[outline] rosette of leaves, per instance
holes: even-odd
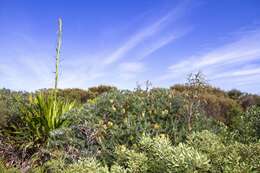
[[[45,146],[48,138],[49,138],[50,132],[58,128],[67,126],[68,122],[67,119],[63,119],[62,115],[70,110],[74,107],[74,103],[64,101],[56,99],[53,95],[47,95],[39,94],[30,97],[28,102],[18,101],[20,116],[14,121],[10,121],[6,127],[0,131],[5,137],[5,143],[13,146],[16,151],[16,155],[22,159],[20,160],[25,160],[31,157],[35,153],[43,146]]]

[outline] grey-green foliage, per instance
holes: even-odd
[[[96,157],[99,149],[98,140],[99,130],[94,123],[87,121],[91,117],[85,116],[90,114],[84,114],[78,113],[84,111],[88,112],[89,108],[85,109],[73,109],[66,113],[60,118],[65,119],[69,122],[67,127],[58,128],[58,129],[51,131],[50,135],[48,139],[47,148],[50,150],[57,150],[61,151],[71,159],[76,160],[81,157]],[[85,105],[88,106],[90,105]]]
[[[169,172],[207,172],[210,168],[209,160],[206,155],[201,153],[192,147],[185,144],[180,143],[180,144],[174,147],[171,143],[168,137],[163,135],[152,138],[145,136],[140,140],[140,142],[136,148],[136,151],[126,149],[126,148],[121,146],[117,152],[119,159],[119,164],[126,166],[131,172],[142,173],[149,172],[154,173]]]
[[[134,150],[128,149],[123,145],[117,147],[115,152],[117,157],[117,159],[116,163],[123,166],[123,167],[127,167],[127,170],[134,173],[144,173],[148,171],[148,158],[144,153],[138,152]]]
[[[168,90],[155,90],[149,93],[140,91],[136,92],[124,91],[115,91],[101,95],[95,99],[89,100],[87,104],[85,104],[83,108],[78,111],[73,111],[65,115],[71,119],[72,123],[73,122],[71,126],[77,127],[81,126],[94,129],[96,138],[99,143],[102,147],[101,154],[102,154],[101,158],[110,164],[114,161],[113,151],[115,147],[120,144],[125,144],[128,146],[135,144],[143,133],[148,132],[153,136],[160,133],[169,133],[173,134],[176,128],[181,129],[182,127],[173,126],[182,120],[175,115],[180,106],[177,104],[181,104],[181,99],[174,98],[172,93]]]
[[[82,159],[84,160],[79,160],[77,163],[73,164],[70,165],[61,172],[67,173],[71,173],[73,172],[82,173],[86,172],[90,173],[94,173],[98,172],[103,173],[107,173],[109,172],[107,167],[105,167],[101,166],[98,162],[93,159]]]
[[[246,125],[245,127],[246,129],[246,135],[250,136],[256,140],[256,141],[260,139],[260,107],[258,106],[254,106],[250,108],[249,108],[245,114],[243,121]]]
[[[69,154],[72,156],[80,157],[91,156],[98,156],[98,158],[110,165],[115,161],[114,150],[117,145],[125,145],[126,147],[130,147],[138,142],[143,133],[147,133],[152,137],[162,133],[167,134],[174,145],[185,141],[188,131],[185,122],[185,118],[182,114],[182,104],[183,98],[179,95],[166,89],[154,89],[148,92],[138,91],[134,92],[126,91],[115,91],[101,95],[95,99],[91,100],[80,109],[74,109],[62,116],[70,122],[71,122],[68,128],[57,129],[51,133],[51,138],[49,138],[49,147],[62,148],[65,152],[70,151],[76,151]],[[202,115],[197,115],[193,120],[192,129],[198,131],[205,129],[210,129],[214,132],[218,133],[223,128],[215,121]]]
[[[221,138],[215,134],[212,133],[207,130],[202,130],[204,131],[198,132],[192,133],[192,134],[188,136],[188,138],[187,142],[189,145],[194,147],[198,149],[203,152],[208,152],[206,153],[214,152],[219,150],[223,150],[224,146],[225,147],[221,140]]]
[[[231,127],[231,130],[233,134],[233,138],[237,141],[248,144],[251,143],[259,142],[260,140],[260,106],[251,106],[253,107],[249,107],[246,111],[242,113],[238,116],[233,119],[233,123]]]
[[[260,143],[244,144],[233,141],[231,144],[225,142],[225,137],[220,136],[206,130],[203,131],[190,134],[186,143],[180,143],[175,146],[172,145],[168,137],[164,135],[157,136],[153,138],[147,136],[143,136],[139,143],[130,149],[128,149],[123,145],[117,147],[116,152],[117,159],[116,163],[124,167],[126,167],[129,172],[141,173],[178,172],[188,173],[195,172],[201,173],[206,172],[216,173],[220,172],[229,173],[235,172],[240,173],[258,172],[260,169]]]
[[[231,173],[232,172],[242,173],[251,172],[255,172],[259,171],[260,167],[260,143],[244,144],[233,141],[225,144],[225,140],[222,136],[218,136],[206,130],[205,131],[199,132],[194,133],[189,136],[187,141],[188,145],[193,147],[199,151],[207,155],[210,160],[211,167],[209,171],[214,173],[221,172]]]
[[[99,147],[96,138],[96,130],[90,127],[87,124],[85,125],[72,126],[68,128],[62,128],[52,131],[48,140],[48,144],[47,147],[51,150],[59,150],[63,152],[72,160],[76,160],[80,157],[95,156],[97,156],[98,151]]]
[[[24,102],[27,102],[27,97],[25,97],[29,94],[25,92],[17,92],[6,89],[2,88],[4,89],[0,89],[0,128],[4,126],[6,126],[9,121],[15,121],[19,114],[18,100],[20,100]]]
[[[102,164],[95,159],[96,158],[84,158],[80,159],[76,162],[70,163],[66,163],[66,160],[62,159],[51,160],[46,163],[45,164],[43,167],[34,169],[32,172],[39,173],[49,172],[52,173],[126,173],[126,170],[122,167],[116,164],[111,167],[109,171],[109,168],[106,166],[102,166]]]

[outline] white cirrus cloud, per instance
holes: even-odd
[[[187,8],[187,1],[184,1],[181,3],[175,8],[159,19],[153,23],[139,30],[139,32],[138,32],[133,35],[124,43],[113,52],[103,61],[104,65],[108,65],[113,63],[123,57],[130,51],[146,40],[152,37],[157,35],[171,23],[175,21],[179,18],[186,12]],[[150,47],[148,43],[147,46],[149,46],[148,50],[145,49],[143,53],[140,53],[141,58],[148,55],[153,52],[164,46],[174,40],[182,36],[188,32],[181,32],[177,33],[172,34],[166,38],[161,38],[161,36],[159,36],[159,40],[155,41],[156,42],[150,45]]]
[[[246,86],[248,76],[252,76],[259,74],[260,66],[259,64],[253,62],[260,60],[260,30],[257,29],[252,31],[246,31],[240,34],[238,38],[212,50],[201,54],[201,55],[183,59],[177,63],[173,64],[168,67],[168,71],[163,75],[158,78],[162,81],[168,80],[179,81],[184,78],[187,74],[196,72],[200,70],[208,76],[209,80],[216,84],[220,83],[225,84],[229,83],[235,87],[236,87],[236,83],[233,82],[235,78],[239,78],[240,84],[243,83],[243,77]],[[245,68],[249,64],[253,64],[254,68]],[[250,78],[252,81],[252,77]]]

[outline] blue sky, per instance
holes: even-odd
[[[227,90],[234,88],[249,92],[260,93],[260,1],[256,0],[192,0],[188,1],[164,0],[97,0],[93,1],[77,0],[0,0],[0,86],[17,90],[35,90],[41,88],[48,88],[53,86],[55,52],[58,16],[63,19],[63,40],[61,56],[61,75],[59,87],[64,88],[85,88],[100,84],[108,84],[123,88],[133,89],[137,83],[142,84],[149,79],[155,87],[168,87],[176,83],[183,83],[189,73],[200,70],[206,75],[209,83]]]

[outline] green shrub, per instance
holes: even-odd
[[[253,106],[245,112],[245,117],[243,118],[245,125],[244,127],[246,131],[246,135],[250,136],[255,139],[258,140],[260,139],[260,106]]]
[[[260,106],[260,97],[259,95],[249,94],[244,94],[239,100],[240,103],[244,110],[246,110],[251,107],[254,106]]]
[[[223,143],[222,144],[222,139],[218,136],[216,134],[212,133],[207,130],[202,130],[204,131],[198,132],[192,133],[192,134],[188,136],[188,140],[187,141],[188,145],[189,145],[197,149],[199,149],[199,151],[206,153],[211,153],[215,152],[219,150],[223,150],[224,146],[225,147]]]
[[[242,113],[237,118],[233,120],[233,126],[231,130],[233,131],[234,137],[237,141],[244,143],[256,142],[260,140],[260,107],[258,106],[253,106],[249,108],[244,112]]]
[[[122,166],[127,168],[128,171],[135,173],[144,173],[148,171],[148,160],[147,156],[143,153],[139,152],[134,151],[136,150],[130,150],[128,149],[123,145],[117,147],[115,152],[117,159],[116,163],[117,163]]]
[[[14,168],[7,168],[1,160],[0,162],[0,173],[20,173],[20,171],[18,169]]]
[[[210,160],[211,167],[209,172],[242,172],[240,173],[248,172],[252,172],[260,169],[260,165],[260,147],[259,143],[255,144],[250,144],[248,145],[239,143],[234,141],[230,144],[226,144],[226,145],[222,142],[222,138],[208,131],[203,131],[198,133],[194,133],[189,136],[187,141],[188,145],[193,147],[199,151],[207,155]]]
[[[70,102],[76,102],[78,104],[82,104],[87,102],[87,100],[92,99],[96,97],[96,95],[90,91],[76,88],[69,88],[65,89],[57,89],[57,97],[61,100],[66,100]],[[40,92],[46,95],[52,95],[54,91],[54,89],[42,89],[38,91],[37,90],[36,94]]]
[[[239,90],[235,89],[233,89],[227,92],[227,93],[229,97],[235,100],[239,101],[239,99],[245,94]]]
[[[200,101],[200,112],[205,114],[208,117],[212,117],[227,124],[231,124],[232,118],[236,117],[241,111],[241,108],[238,102],[229,97],[227,93],[219,89],[213,87],[209,85],[205,85],[203,86],[204,87],[200,86],[195,87],[200,91],[197,95],[196,100]],[[186,85],[176,85],[171,87],[171,90],[175,91],[184,95],[187,95],[193,89],[192,86]]]
[[[48,143],[47,148],[51,151],[62,151],[67,157],[68,158],[72,160],[76,160],[80,158],[81,157],[94,157],[99,155],[98,152],[99,154],[100,145],[98,145],[97,136],[98,130],[92,128],[86,124],[84,125],[73,125],[67,128],[62,128],[52,131],[48,140]]]
[[[151,173],[164,172],[251,172],[259,169],[259,121],[259,107],[253,107],[242,113],[237,102],[229,98],[226,93],[207,86],[199,88],[193,88],[187,94],[186,87],[180,93],[180,89],[168,89],[156,88],[149,90],[138,89],[134,91],[110,89],[100,87],[90,89],[97,97],[88,98],[86,103],[82,106],[77,106],[72,102],[66,100],[66,94],[58,96],[56,101],[52,94],[36,93],[30,100],[18,94],[21,101],[11,102],[8,92],[0,104],[14,103],[14,109],[8,113],[7,126],[1,129],[0,144],[0,153],[7,163],[22,167],[26,164],[35,166],[40,165],[44,166],[32,169],[32,172],[44,172],[48,171],[57,172],[69,172],[73,171],[84,172],[98,171],[102,172],[132,172],[136,173],[147,172]],[[68,92],[69,97],[78,99],[82,98],[81,91],[64,90],[63,94]],[[223,116],[225,119],[218,118]]]
[[[17,92],[6,89],[0,89],[0,128],[2,128],[6,125],[8,121],[16,121],[17,118],[20,114],[18,104],[18,100],[22,100],[21,101],[26,103],[28,100],[28,93],[26,92]]]
[[[48,96],[40,94],[30,98],[28,103],[23,102],[19,102],[19,107],[20,115],[16,119],[16,121],[10,121],[2,130],[1,128],[1,133],[4,137],[2,142],[3,144],[4,156],[8,161],[9,159],[7,158],[16,159],[12,162],[19,165],[19,162],[23,162],[27,160],[37,153],[42,156],[41,147],[46,145],[46,143],[51,131],[56,129],[67,125],[68,121],[61,116],[67,112],[74,107],[74,103],[71,103],[58,100],[55,99],[54,96]]]
[[[259,144],[247,145],[239,143],[234,143],[234,144],[226,146],[224,150],[219,150],[215,153],[215,157],[211,159],[213,167],[212,172],[236,172],[240,173],[249,172],[255,172],[259,171],[260,167],[260,156],[259,158],[260,151]]]
[[[181,101],[181,97],[174,97],[174,93],[171,93],[170,90],[154,90],[150,92],[137,91],[139,92],[121,91],[115,91],[104,94],[92,100],[91,100],[78,111],[74,112],[68,114],[68,117],[78,117],[73,119],[76,121],[80,121],[76,126],[80,125],[84,126],[85,122],[92,128],[96,129],[96,134],[97,140],[101,148],[101,157],[109,162],[113,161],[113,153],[115,146],[123,144],[127,146],[131,146],[137,143],[140,137],[144,133],[148,133],[153,136],[162,133],[168,133],[173,141],[182,140],[184,134],[179,134],[175,131],[180,131],[184,128],[180,122],[184,119],[177,114],[180,109],[182,103]]]
[[[63,159],[51,160],[45,163],[45,164],[43,167],[34,169],[33,172],[41,173],[45,172],[58,173],[103,173],[126,173],[126,170],[118,165],[113,165],[110,169],[106,166],[102,166],[102,164],[95,159],[93,158],[86,158],[76,161],[78,162],[71,163],[65,162],[67,161]]]
[[[70,173],[74,172],[81,173],[87,172],[92,173],[100,172],[101,173],[107,173],[109,172],[107,167],[102,167],[98,162],[93,159],[85,159],[83,160],[79,160],[77,163],[69,165],[63,172],[66,173]]]
[[[207,172],[210,167],[209,161],[206,155],[199,152],[195,149],[185,144],[181,143],[175,147],[172,146],[169,139],[163,135],[153,138],[145,137],[140,141],[140,146],[142,150],[144,150],[149,160],[148,160],[150,171],[155,172]]]
[[[116,152],[117,154],[117,159],[116,163],[120,164],[122,166],[127,168],[130,172],[143,173],[147,172],[151,173],[170,172],[207,172],[210,167],[209,161],[206,155],[201,153],[197,151],[192,147],[181,143],[175,147],[171,145],[169,138],[163,135],[162,135],[152,138],[146,136],[142,137],[139,144],[135,148],[134,150],[130,150],[123,146],[118,147]]]
[[[132,92],[130,91],[121,91],[117,90],[112,92],[102,94],[96,98],[91,100],[80,109],[71,111],[64,115],[69,122],[73,122],[68,129],[63,132],[59,128],[57,131],[57,136],[54,135],[50,143],[59,146],[77,148],[78,153],[91,153],[100,158],[110,165],[111,165],[115,158],[114,154],[114,150],[117,145],[126,145],[126,147],[130,147],[138,142],[144,133],[154,136],[161,134],[167,134],[172,142],[176,144],[184,141],[189,133],[186,123],[186,118],[183,114],[184,101],[182,95],[179,94],[167,89],[153,89],[147,92],[140,90]],[[216,132],[220,131],[221,128],[217,122],[211,118],[207,118],[202,112],[193,117],[192,128],[195,131],[200,131],[206,129]],[[92,135],[90,133],[86,136],[76,129],[80,129],[80,128],[86,131],[93,131]],[[90,140],[87,136],[92,136],[93,141],[96,141],[93,143],[85,143]],[[100,149],[99,155],[95,153]]]
[[[30,98],[29,104],[24,103],[20,103],[20,110],[21,114],[20,118],[20,123],[10,124],[10,128],[3,132],[7,135],[7,134],[12,135],[18,139],[24,140],[20,142],[25,142],[28,138],[30,142],[39,143],[45,142],[49,134],[49,132],[62,126],[66,124],[66,119],[62,119],[60,116],[67,112],[74,107],[74,103],[70,103],[57,100],[52,96],[45,96],[40,94]]]
[[[105,93],[110,92],[114,90],[117,90],[117,88],[113,86],[103,85],[98,85],[100,86],[92,87],[88,88],[88,92],[89,91],[95,95],[96,98],[97,96],[102,94]]]
[[[71,102],[75,102],[79,104],[83,104],[87,102],[89,100],[93,99],[102,94],[108,92],[118,89],[116,87],[104,85],[98,85],[100,86],[92,87],[91,87],[85,90],[85,89],[74,88],[58,89],[57,90],[57,97],[62,100],[65,100]],[[41,89],[34,94],[42,93],[46,95],[52,95],[54,91],[55,90],[51,88],[49,89]]]

